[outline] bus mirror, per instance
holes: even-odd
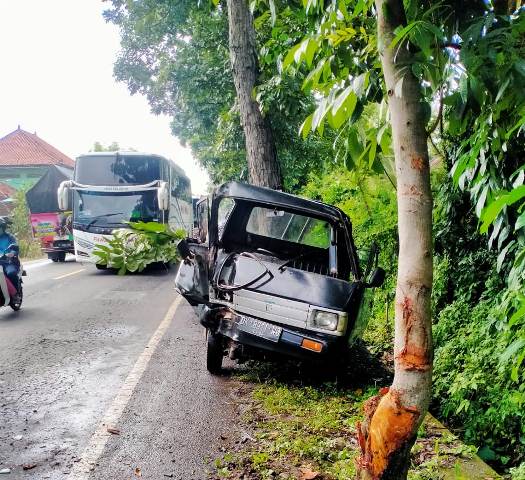
[[[183,260],[187,260],[192,258],[194,256],[191,250],[190,249],[188,242],[186,239],[181,239],[177,245],[177,249],[180,256]]]
[[[169,210],[169,204],[170,198],[168,184],[167,182],[162,181],[159,186],[157,190],[157,195],[158,205],[160,210]]]
[[[386,275],[386,274],[385,270],[380,267],[376,267],[373,271],[371,275],[369,283],[368,282],[367,287],[372,288],[378,288],[382,286],[384,282]]]
[[[70,196],[70,190],[71,182],[66,180],[61,183],[58,189],[57,194],[58,206],[60,210],[69,210],[70,208],[69,202]]]

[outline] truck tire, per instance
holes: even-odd
[[[100,264],[96,263],[98,264],[95,264],[96,268],[99,270],[105,270],[107,269],[107,265]]]
[[[54,253],[48,253],[48,259],[52,260],[54,262],[58,262],[58,258],[56,254]]]
[[[223,350],[223,340],[221,334],[215,334],[208,330],[207,333],[207,350],[206,365],[207,369],[210,373],[214,375],[218,375],[222,372]]]
[[[65,262],[66,256],[66,252],[58,252],[57,255],[58,261],[61,262]]]

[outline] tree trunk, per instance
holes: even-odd
[[[409,465],[409,454],[415,440],[417,431],[428,409],[431,392],[433,350],[432,346],[430,301],[432,282],[432,203],[425,117],[421,101],[421,86],[410,70],[411,55],[406,45],[397,45],[394,49],[390,48],[397,27],[406,25],[403,0],[375,0],[378,17],[378,44],[389,101],[397,177],[399,256],[395,312],[395,334],[394,353],[395,373],[392,386],[383,390],[365,404],[365,419],[357,430],[362,453],[358,461],[358,479],[406,479]]]
[[[254,26],[247,0],[227,0],[229,24],[229,41],[230,55],[241,121],[245,136],[248,169],[250,182],[255,185],[278,189],[282,189],[282,178],[276,154],[276,149],[270,125],[260,111],[258,103],[253,97],[253,91],[257,84],[258,70],[258,61]]]

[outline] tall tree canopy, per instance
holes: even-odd
[[[219,182],[231,179],[248,179],[244,135],[241,126],[231,67],[228,40],[228,18],[224,6],[215,7],[204,2],[174,2],[167,0],[154,1],[138,0],[131,2],[113,0],[111,8],[105,12],[105,18],[120,27],[122,49],[115,65],[115,77],[126,83],[132,94],[139,93],[146,96],[154,113],[164,113],[172,117],[172,131],[183,143],[190,146],[194,155],[210,174],[212,181]],[[255,23],[259,48],[268,43],[273,45],[272,51],[259,58],[259,80],[264,86],[257,90],[257,100],[274,133],[277,153],[284,179],[284,189],[293,191],[305,183],[310,172],[319,171],[324,163],[332,160],[331,138],[310,138],[305,142],[298,137],[297,131],[306,114],[314,108],[314,98],[302,92],[300,79],[281,79],[273,55],[281,55],[288,45],[299,39],[304,32],[302,25],[307,21],[301,5],[297,4],[293,8],[287,7],[276,24],[272,24],[270,14],[258,16]]]

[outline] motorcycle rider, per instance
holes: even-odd
[[[20,266],[20,263],[17,258],[18,250],[18,246],[16,238],[14,236],[7,232],[8,222],[5,218],[0,217],[0,256],[4,256],[7,258],[2,258],[0,261],[4,270],[4,272],[19,293],[19,281],[18,274]]]

